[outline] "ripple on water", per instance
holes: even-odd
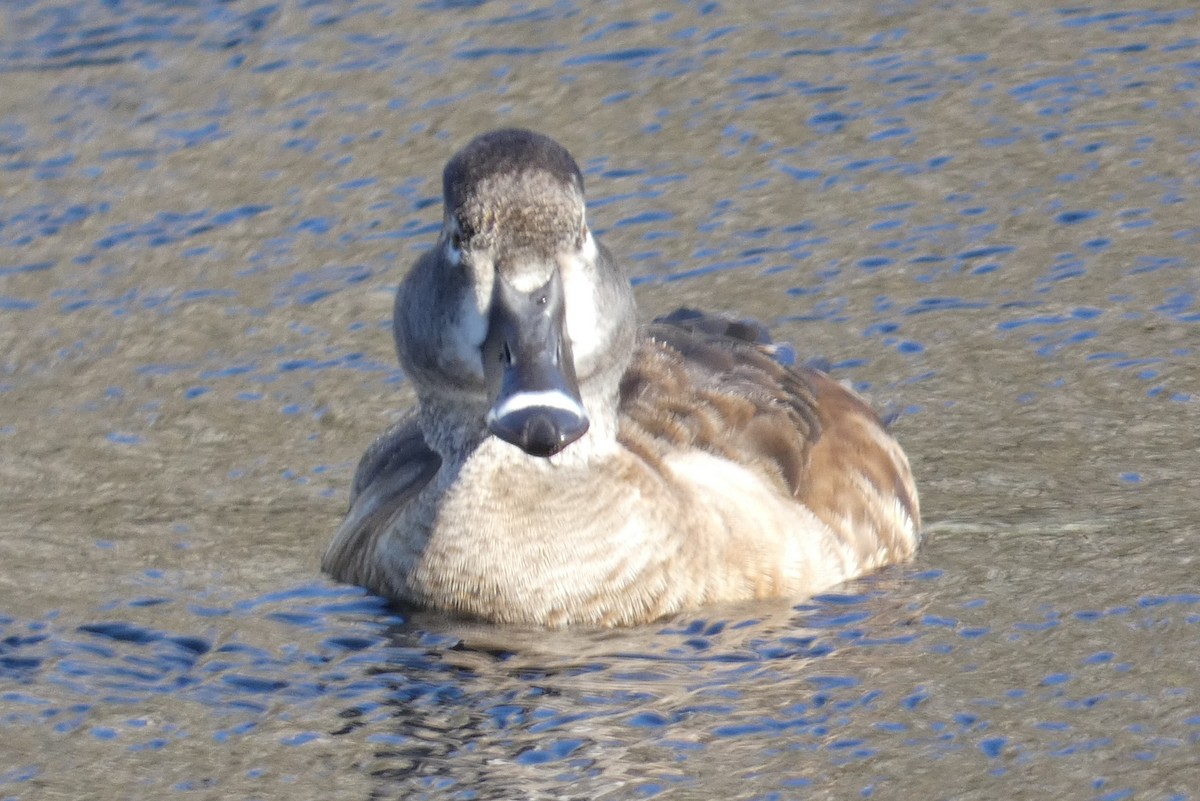
[[[1048,760],[1072,761],[1125,744],[1147,761],[1200,745],[1199,717],[1139,724],[1099,739],[1088,716],[1128,715],[1171,694],[1185,698],[1191,689],[1162,680],[1130,684],[1110,678],[1137,670],[1116,648],[1095,648],[1096,637],[1116,626],[1156,627],[1159,620],[1200,626],[1200,594],[1145,595],[1103,610],[1042,608],[1033,618],[987,626],[986,603],[964,603],[956,614],[898,607],[889,592],[820,595],[777,619],[698,619],[627,634],[577,638],[556,656],[551,636],[507,633],[508,647],[492,644],[485,628],[466,638],[411,628],[380,601],[353,589],[312,584],[211,608],[193,608],[197,632],[170,631],[131,619],[146,602],[179,606],[174,598],[137,599],[109,610],[116,617],[72,627],[52,617],[38,622],[0,617],[0,673],[5,727],[81,731],[120,750],[162,750],[191,735],[177,725],[135,716],[116,724],[103,709],[143,707],[157,696],[224,712],[225,722],[213,735],[215,743],[231,745],[258,732],[282,703],[293,707],[333,699],[344,709],[340,728],[281,734],[279,746],[301,748],[330,736],[354,738],[369,749],[383,784],[416,789],[432,771],[448,790],[466,794],[482,780],[506,786],[519,779],[495,767],[497,760],[536,770],[518,781],[578,782],[588,788],[597,768],[633,748],[678,772],[653,779],[631,775],[636,786],[691,786],[712,749],[743,755],[735,764],[771,766],[778,787],[800,787],[824,771],[906,753],[937,759],[968,747],[990,761],[995,775]],[[1015,645],[1063,647],[1058,671],[990,669],[989,654]],[[961,672],[933,685],[924,681],[923,661],[956,656]],[[266,620],[280,631],[259,628],[261,641],[236,634],[239,621]],[[932,585],[945,579],[941,571],[908,574],[907,581]],[[877,682],[881,660],[904,681]],[[31,767],[6,778],[18,784],[37,772]],[[871,780],[883,788],[896,779],[884,773]],[[215,620],[227,622],[219,636],[211,629]]]
[[[529,791],[784,798],[807,794],[924,798],[945,791],[920,777],[950,777],[991,796],[1195,798],[1185,780],[1200,739],[1190,647],[1200,615],[1195,594],[1145,588],[1189,557],[1161,556],[1190,529],[1150,496],[1189,431],[1171,429],[1195,404],[1195,204],[1196,10],[1061,8],[1042,12],[910,2],[905,16],[791,8],[769,19],[713,2],[642,11],[565,3],[515,8],[470,0],[431,0],[413,12],[401,5],[18,4],[5,12],[16,34],[0,41],[0,68],[23,99],[0,118],[0,169],[16,190],[0,210],[0,331],[15,350],[0,357],[5,483],[58,454],[80,477],[96,471],[96,455],[78,449],[75,424],[95,423],[103,459],[127,459],[139,487],[159,457],[257,503],[327,474],[342,494],[351,469],[277,450],[214,470],[199,442],[227,406],[250,442],[266,431],[311,450],[333,386],[402,381],[390,357],[383,296],[440,229],[436,159],[474,132],[461,109],[492,110],[498,123],[540,121],[576,137],[597,218],[642,291],[704,292],[721,302],[761,304],[797,338],[801,361],[829,348],[823,366],[863,389],[903,387],[930,424],[911,431],[937,516],[955,502],[977,517],[993,483],[1007,519],[1050,515],[1038,503],[1061,503],[1063,518],[1105,518],[1066,533],[1046,529],[1005,551],[1006,527],[933,538],[933,562],[960,547],[958,566],[867,581],[788,609],[706,613],[638,631],[588,635],[497,631],[434,620],[418,624],[357,590],[307,584],[248,599],[169,590],[170,572],[132,572],[157,588],[100,606],[47,611],[35,619],[0,613],[0,750],[29,747],[0,766],[0,795],[90,784],[82,764],[115,765],[149,752],[142,776],[166,776],[146,794],[269,795],[232,786],[239,777],[274,782],[291,751],[309,768],[348,742],[339,777],[366,775],[385,797],[529,797]],[[55,529],[61,499],[37,473],[4,518],[38,532],[30,576],[127,554],[127,532]],[[261,552],[278,509],[224,533],[234,554]],[[127,518],[170,517],[180,486],[163,482]],[[178,522],[158,560],[220,535]],[[1019,440],[1015,471],[1032,476],[1027,488],[997,474],[1002,439]],[[290,796],[322,789],[300,772],[278,779]],[[1182,466],[1168,499],[1190,499],[1194,478]],[[1108,572],[1072,559],[1131,552]],[[200,516],[219,504],[208,494],[179,513]],[[11,418],[21,401],[52,410]],[[922,14],[936,16],[941,37],[921,29]],[[951,442],[938,431],[979,425]],[[275,484],[253,483],[265,463]],[[366,391],[341,399],[357,411]]]

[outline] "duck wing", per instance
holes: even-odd
[[[787,367],[776,360],[767,330],[758,324],[681,309],[646,326],[620,388],[621,442],[631,451],[659,467],[665,454],[678,449],[701,449],[755,471],[780,491],[802,503],[871,560],[893,561],[914,551],[920,522],[917,495],[908,460],[875,411],[859,394],[820,371],[809,367]]]
[[[391,426],[370,445],[360,461],[352,484],[350,510],[322,557],[322,569],[337,580],[378,589],[382,576],[376,576],[376,542],[387,531],[389,522],[412,501],[440,469],[441,459],[427,444],[418,426],[415,411]]]

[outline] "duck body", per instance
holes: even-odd
[[[350,511],[324,555],[323,567],[330,575],[397,600],[498,622],[540,625],[633,625],[716,602],[811,595],[858,575],[911,557],[919,542],[918,497],[907,458],[873,410],[856,393],[817,370],[785,367],[774,359],[761,328],[687,311],[639,328],[630,287],[611,255],[587,230],[581,174],[567,151],[546,137],[524,130],[500,130],[480,136],[450,160],[444,175],[445,223],[438,245],[419,260],[398,290],[393,324],[401,365],[417,390],[418,406],[377,439],[362,458],[353,485]]]

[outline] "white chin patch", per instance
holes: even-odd
[[[487,415],[487,422],[490,423],[505,416],[531,408],[554,408],[572,413],[581,418],[586,418],[586,412],[582,405],[575,399],[560,391],[545,391],[519,392],[507,398],[500,404],[490,409]]]

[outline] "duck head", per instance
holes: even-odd
[[[631,354],[635,314],[630,286],[588,228],[581,171],[569,153],[550,138],[530,131],[506,128],[479,136],[449,160],[443,175],[444,223],[436,248],[420,260],[398,291],[394,329],[401,363],[416,385],[424,407],[441,405],[446,409],[482,409],[487,432],[535,457],[550,457],[584,436],[592,423],[585,397],[604,404],[604,393],[585,389],[597,380],[616,389],[613,366],[623,366]]]

